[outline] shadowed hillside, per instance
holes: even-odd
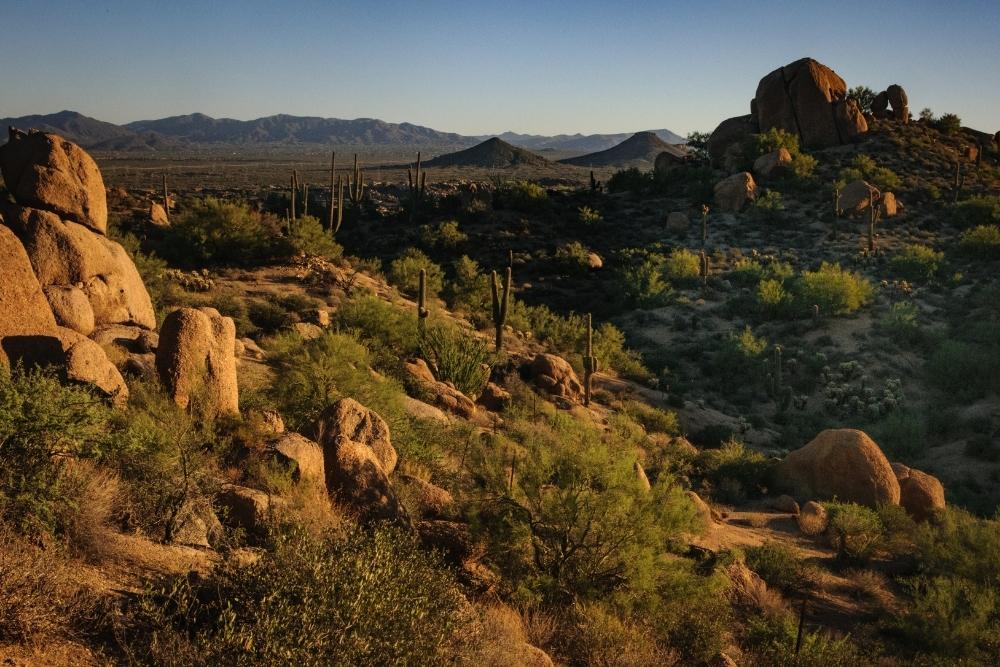
[[[639,132],[617,145],[605,150],[576,157],[559,160],[560,163],[584,167],[610,166],[623,167],[639,166],[648,167],[654,163],[657,155],[663,152],[667,152],[678,157],[686,156],[687,151],[674,145],[669,144],[661,139],[653,132]]]
[[[468,149],[436,157],[426,163],[428,167],[443,167],[460,166],[490,168],[505,168],[523,166],[543,166],[551,164],[548,160],[529,151],[514,146],[494,137]]]

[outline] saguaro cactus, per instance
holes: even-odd
[[[834,215],[835,219],[839,219],[841,210],[840,204],[841,194],[839,182],[835,180],[833,182],[833,195]]]
[[[707,287],[707,283],[710,271],[710,260],[704,248],[700,252],[700,270],[703,286]]]
[[[362,200],[364,192],[363,173],[362,169],[359,167],[357,154],[354,154],[354,164],[352,172],[353,180],[349,177],[348,182],[348,192],[351,202],[358,205]]]
[[[869,212],[868,235],[868,251],[869,255],[874,255],[877,251],[877,237],[875,229],[880,217],[881,209],[880,205],[876,202],[873,194],[870,199]]]
[[[331,157],[329,189],[329,203],[327,221],[327,228],[332,234],[336,234],[335,225],[335,219],[336,191],[336,184],[335,163],[336,154],[333,150]]]
[[[708,227],[708,218],[710,210],[709,205],[702,205],[702,248],[703,254],[707,245]]]
[[[429,311],[426,305],[426,270],[421,268],[419,273],[418,288],[417,314],[418,318],[418,330],[421,335],[425,332],[426,326],[426,320],[429,315]]]
[[[165,171],[162,175],[163,208],[166,216],[167,223],[169,224],[170,219],[170,215],[169,211],[170,207],[169,202],[169,195],[167,185],[167,181],[166,174]]]
[[[418,151],[415,167],[415,171],[409,168],[407,169],[410,217],[411,221],[416,215],[418,210],[424,199],[426,191],[426,173],[421,170],[421,153]]]
[[[593,375],[599,371],[599,360],[593,353],[593,340],[592,317],[588,312],[587,319],[587,323],[586,352],[583,358],[584,366],[584,405],[589,406],[592,395],[592,385]]]
[[[297,170],[293,170],[291,179],[290,188],[291,192],[290,197],[290,221],[294,222],[296,218],[296,193],[299,186],[298,179]]]
[[[498,274],[493,270],[491,283],[492,295],[492,308],[496,334],[495,341],[495,352],[501,352],[503,345],[503,332],[507,317],[512,281],[512,269],[507,267],[502,287]]]

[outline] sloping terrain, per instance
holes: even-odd
[[[548,160],[527,150],[511,145],[498,138],[494,137],[472,147],[461,151],[438,156],[426,162],[427,167],[451,167],[458,166],[487,168],[499,168],[545,166],[551,164]]]
[[[571,158],[561,159],[560,163],[584,167],[614,166],[619,167],[637,167],[650,168],[660,153],[667,152],[678,157],[683,157],[688,153],[684,149],[668,143],[652,132],[639,132],[618,144],[608,149]]]

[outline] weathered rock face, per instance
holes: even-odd
[[[901,498],[900,503],[913,518],[919,521],[927,520],[946,506],[944,487],[938,479],[931,475],[898,463],[893,463],[892,468],[900,486]]]
[[[871,107],[873,117],[877,119],[886,119],[889,101],[886,91],[882,91],[874,97]]]
[[[804,58],[773,71],[762,79],[758,85],[755,98],[756,118],[761,132],[777,127],[799,136],[803,148],[819,148],[847,143],[867,131],[867,124],[855,101],[848,99],[846,83],[833,70],[810,58]]]
[[[256,489],[235,485],[227,485],[215,499],[222,511],[221,515],[224,522],[230,525],[244,529],[249,534],[258,536],[263,534],[276,515],[286,505],[283,500]]]
[[[748,172],[740,172],[722,180],[714,186],[714,200],[717,210],[724,212],[739,212],[747,203],[756,200],[757,187],[752,175]]]
[[[95,319],[92,307],[85,293],[80,289],[74,286],[50,285],[43,290],[58,324],[86,336],[93,332],[95,325]]]
[[[510,405],[512,398],[511,394],[504,388],[492,382],[488,382],[476,402],[487,409],[495,412],[499,412],[505,410]]]
[[[841,190],[839,202],[840,214],[859,214],[869,209],[873,202],[877,202],[880,198],[880,193],[878,189],[862,180],[855,180],[847,185]]]
[[[18,356],[26,343],[25,337],[41,335],[55,335],[57,325],[48,302],[34,273],[27,255],[20,241],[8,228],[0,224],[0,265],[4,274],[0,282],[0,363],[9,362],[11,356]]]
[[[134,324],[147,328],[155,328],[155,315],[150,297],[132,260],[120,245],[76,222],[62,220],[55,214],[38,209],[14,206],[4,208],[5,221],[20,238],[29,257],[39,283],[45,288],[53,286],[79,286],[90,302],[96,325],[123,323]]]
[[[93,385],[119,405],[126,403],[129,395],[128,388],[121,374],[97,343],[77,332],[60,326],[56,334],[62,350],[63,358],[59,363],[65,367],[66,379],[73,381]]]
[[[792,161],[791,153],[783,147],[761,156],[754,163],[752,172],[762,178],[780,177],[787,174],[790,170]]]
[[[37,132],[24,133],[11,128],[8,143],[0,148],[0,168],[8,189],[19,204],[53,212],[63,219],[74,221],[102,235],[106,233],[107,221],[106,191],[100,171],[91,157],[76,145],[56,135]]]
[[[284,433],[270,446],[277,458],[283,462],[294,466],[292,477],[294,481],[324,487],[326,478],[324,458],[322,448],[316,443],[296,433]]]
[[[165,228],[170,226],[170,223],[168,214],[164,207],[160,204],[153,201],[150,205],[150,209],[148,215],[148,219],[150,224],[155,227]]]
[[[534,382],[541,389],[551,394],[573,401],[577,401],[583,396],[583,386],[571,365],[565,360],[553,354],[543,353],[536,356],[529,367],[529,371]]]
[[[408,523],[408,516],[374,450],[369,446],[349,439],[341,434],[332,438],[321,439],[324,452],[327,488],[336,500],[358,513],[362,521],[387,520]]]
[[[328,466],[330,461],[330,452],[338,439],[345,439],[366,447],[371,450],[375,459],[387,476],[395,469],[398,458],[397,453],[391,443],[389,427],[380,415],[350,398],[342,398],[324,410],[317,421],[316,428],[317,441],[323,449]]]
[[[168,314],[161,328],[156,356],[156,367],[162,383],[178,405],[186,409],[193,395],[203,392],[204,401],[211,403],[221,414],[238,414],[238,392],[235,353],[235,324],[231,318],[221,316],[215,309],[207,308],[196,309],[183,308]]]
[[[786,490],[799,500],[808,499],[836,500],[875,507],[881,503],[900,504],[900,487],[892,468],[877,444],[864,432],[852,429],[830,429],[822,432],[812,441],[803,447],[788,454],[773,472],[775,485]]]
[[[678,168],[682,168],[685,164],[685,159],[668,151],[664,151],[658,154],[654,162],[654,172],[658,178],[668,178],[671,173]]]
[[[733,146],[741,149],[743,141],[751,135],[760,131],[755,113],[750,115],[734,117],[724,120],[712,133],[709,138],[707,148],[712,165],[716,167],[723,167],[724,157],[728,149]]]
[[[415,508],[420,518],[444,518],[453,514],[454,506],[454,498],[448,491],[431,483],[410,475],[401,475],[399,481],[411,508]]]
[[[888,87],[885,92],[890,106],[891,106],[893,119],[905,124],[909,122],[909,116],[908,97],[904,89],[899,84],[893,84]]]

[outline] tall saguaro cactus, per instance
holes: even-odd
[[[700,270],[703,286],[707,288],[707,284],[710,271],[710,260],[704,248],[700,252]]]
[[[407,168],[410,216],[411,220],[415,218],[418,210],[424,199],[426,190],[426,172],[421,170],[421,153],[418,152],[415,166],[415,170]]]
[[[503,333],[508,311],[512,279],[512,269],[507,267],[502,287],[498,274],[493,270],[491,283],[492,295],[492,308],[496,334],[495,341],[495,349],[499,354],[503,346]]]
[[[335,172],[336,160],[336,152],[332,150],[330,169],[329,192],[329,203],[327,221],[327,228],[332,234],[336,234],[335,221],[336,190],[336,176]]]
[[[422,336],[426,328],[426,321],[429,315],[429,311],[426,305],[426,270],[421,268],[419,273],[418,288],[417,314],[418,318],[418,331]]]
[[[169,224],[170,219],[170,215],[169,211],[170,207],[169,202],[169,193],[168,191],[166,174],[165,171],[162,175],[163,208],[166,216],[167,223]]]
[[[357,154],[354,154],[354,164],[352,172],[352,178],[348,178],[348,192],[350,199],[353,204],[359,204],[362,200],[364,193],[363,171],[359,166]]]
[[[874,255],[877,251],[877,237],[875,231],[876,226],[879,220],[881,212],[881,206],[876,201],[874,193],[874,188],[872,188],[869,201],[868,244],[868,251],[869,255]]]
[[[593,340],[592,315],[588,313],[587,320],[586,352],[583,358],[584,366],[584,405],[589,406],[592,395],[592,385],[593,375],[597,373],[599,369],[599,360],[593,353]]]
[[[296,193],[299,187],[297,170],[293,170],[291,179],[290,188],[291,192],[290,199],[290,221],[294,222],[296,218]]]
[[[702,241],[701,245],[703,254],[707,246],[708,230],[708,218],[710,210],[709,205],[702,205]]]

